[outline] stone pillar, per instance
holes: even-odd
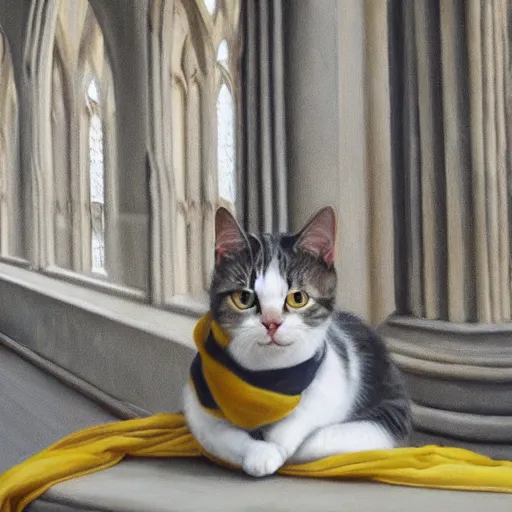
[[[507,0],[402,1],[393,0],[389,3],[392,152],[394,177],[396,312],[381,329],[399,365],[406,373],[414,403],[415,425],[419,440],[466,445],[500,457],[512,454],[512,345],[509,220],[511,159],[512,148],[510,106],[511,83],[508,24],[510,14]]]
[[[288,195],[290,226],[292,230],[298,229],[317,208],[330,204],[335,207],[339,217],[336,262],[338,274],[338,306],[359,315],[375,324],[382,322],[394,309],[393,254],[393,181],[390,148],[390,98],[388,85],[387,2],[370,0],[302,0],[298,2],[284,2],[284,32],[288,173]]]

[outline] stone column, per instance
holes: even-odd
[[[394,182],[396,303],[397,311],[381,329],[399,365],[406,373],[414,403],[415,423],[418,441],[443,442],[465,445],[502,457],[512,454],[512,347],[509,218],[511,155],[512,148],[510,106],[511,83],[508,30],[509,10],[506,0],[403,1],[393,0],[389,3],[391,100]]]
[[[317,208],[330,204],[335,207],[339,217],[336,262],[338,277],[338,306],[351,311],[376,324],[382,322],[394,309],[393,254],[393,181],[390,148],[390,91],[388,87],[387,4],[383,1],[365,0],[302,0],[298,2],[283,2],[285,87],[288,170],[288,197],[290,224],[292,230],[298,229]]]

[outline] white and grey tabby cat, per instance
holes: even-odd
[[[326,207],[313,216],[301,231],[294,235],[263,235],[259,237],[244,233],[227,209],[218,209],[216,217],[216,259],[210,294],[211,314],[232,339],[226,349],[230,357],[246,370],[255,371],[292,367],[321,354],[323,358],[311,383],[301,394],[299,405],[283,419],[251,433],[207,412],[201,405],[191,385],[187,385],[184,394],[185,416],[192,432],[207,452],[234,465],[241,466],[246,473],[255,476],[273,475],[285,462],[307,462],[335,454],[397,447],[406,443],[410,429],[410,406],[402,378],[390,359],[383,342],[375,332],[354,316],[334,310],[336,282],[337,278],[333,264],[336,230],[336,217],[332,207]]]

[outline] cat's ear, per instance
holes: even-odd
[[[322,259],[329,265],[333,263],[336,239],[337,224],[335,211],[330,205],[323,208],[311,217],[301,231],[296,235],[297,239],[295,246],[301,249],[309,252]]]
[[[221,207],[216,211],[215,222],[215,256],[217,264],[224,256],[224,255],[232,252],[236,252],[248,247],[247,239],[239,225],[231,213],[225,207]]]

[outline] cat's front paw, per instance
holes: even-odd
[[[285,456],[278,446],[275,444],[262,441],[255,441],[250,447],[245,455],[242,466],[243,470],[248,474],[255,477],[261,477],[274,474],[285,462]]]

